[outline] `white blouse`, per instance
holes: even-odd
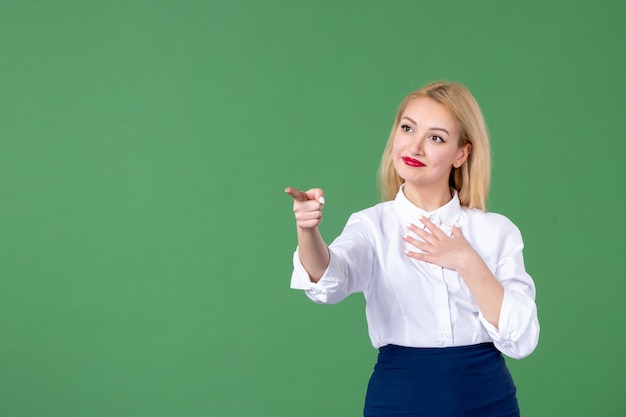
[[[366,314],[370,339],[376,348],[389,344],[413,347],[442,347],[470,345],[492,341],[500,351],[513,358],[523,358],[534,350],[538,342],[539,328],[535,302],[535,287],[532,279],[525,270],[522,251],[524,242],[518,229],[507,217],[461,206],[457,194],[447,204],[432,212],[426,212],[411,203],[400,188],[395,200],[382,203],[354,214],[350,217],[341,235],[329,246],[330,256],[329,266],[318,283],[311,282],[308,274],[300,262],[297,249],[294,255],[294,269],[291,281],[291,288],[304,290],[310,299],[318,303],[337,303],[352,293],[363,292],[366,300]],[[424,227],[418,219],[420,215],[426,216],[450,236],[452,226],[456,224],[505,289],[498,329],[483,317],[462,278],[454,271],[407,257],[405,250],[417,250],[402,239],[409,223]]]

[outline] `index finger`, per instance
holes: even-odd
[[[296,189],[292,187],[287,187],[284,191],[288,194],[296,201],[301,202],[316,200],[323,206],[325,205],[325,201],[324,194],[323,190],[319,188],[313,188],[307,191],[303,191]]]
[[[443,235],[444,237],[445,235],[446,234],[427,217],[425,216],[419,216],[419,221],[423,223],[426,228],[428,228],[433,235],[439,237]]]
[[[303,192],[295,188],[291,187],[287,187],[286,189],[285,187],[285,192],[289,195],[295,200],[298,201],[303,202],[308,200],[307,195]]]

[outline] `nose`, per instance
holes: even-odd
[[[408,149],[412,154],[417,155],[422,155],[424,150],[423,147],[424,149],[425,138],[420,135],[420,136],[417,135],[412,138],[411,137],[411,142],[409,144]]]

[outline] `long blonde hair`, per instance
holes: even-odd
[[[407,95],[399,106],[393,126],[385,149],[382,155],[378,173],[379,188],[382,201],[386,201],[394,199],[403,180],[397,173],[394,167],[392,156],[393,140],[401,118],[408,104],[412,101],[419,98],[429,98],[436,102],[445,106],[457,123],[460,131],[458,147],[471,143],[471,150],[467,159],[460,168],[452,168],[449,182],[451,187],[457,190],[461,205],[485,211],[489,188],[491,166],[490,157],[490,147],[487,129],[480,107],[468,89],[459,83],[438,81],[429,84]]]

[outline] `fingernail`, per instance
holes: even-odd
[[[323,196],[319,198],[319,201],[321,204],[325,204],[325,199]]]
[[[407,234],[403,234],[402,237],[404,239],[405,239],[409,236]]]

